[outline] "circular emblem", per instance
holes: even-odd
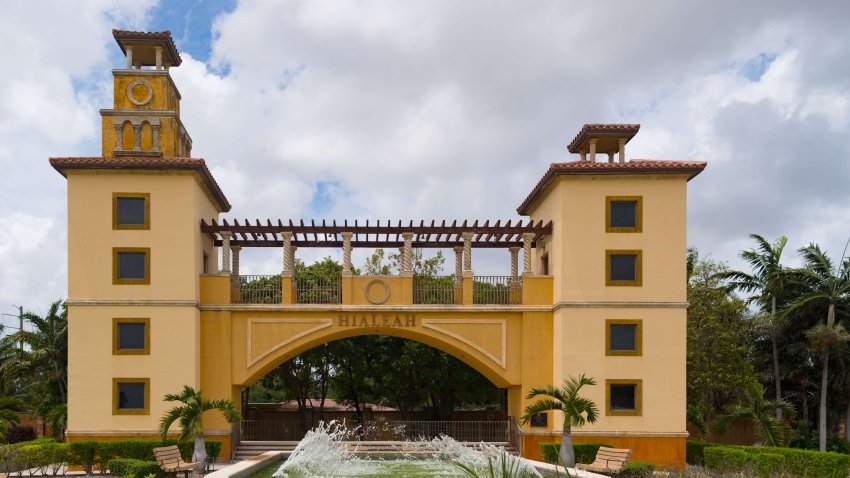
[[[386,282],[381,279],[373,279],[366,284],[365,291],[365,298],[371,303],[377,305],[385,303],[390,298],[390,289]]]
[[[128,99],[136,106],[143,106],[149,104],[153,97],[153,90],[151,86],[148,82],[141,80],[135,80],[128,85],[127,94]]]

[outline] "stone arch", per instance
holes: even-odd
[[[316,322],[315,330],[272,349],[247,367],[243,378],[235,377],[234,385],[251,386],[276,367],[303,352],[332,341],[364,335],[386,335],[416,341],[442,351],[454,357],[478,372],[499,388],[506,388],[519,385],[516,372],[508,366],[502,367],[480,350],[476,350],[474,345],[465,344],[462,340],[421,328],[404,328],[386,327],[366,328],[326,326],[320,322]]]
[[[153,148],[153,132],[152,127],[150,122],[144,119],[141,123],[140,135],[141,135],[140,139],[141,151],[151,151]]]
[[[122,122],[121,149],[126,150],[134,150],[135,134],[132,122],[130,120],[126,120]]]

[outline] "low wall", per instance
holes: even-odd
[[[578,436],[574,434],[573,439],[574,443],[601,443],[610,445],[617,448],[627,448],[632,450],[631,460],[638,461],[644,461],[654,463],[658,469],[684,469],[686,465],[686,437],[601,436]],[[540,445],[544,443],[561,442],[561,434],[531,434],[525,433],[523,437],[523,456],[528,459],[538,461],[543,459]]]

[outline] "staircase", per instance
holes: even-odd
[[[427,454],[431,452],[424,451],[414,442],[388,441],[354,441],[350,442],[344,442],[354,454],[361,455],[418,454]],[[237,448],[234,458],[234,463],[270,451],[281,451],[288,454],[293,451],[299,442],[295,441],[242,441]],[[516,449],[507,442],[488,442],[486,444],[504,448],[509,454],[517,455]],[[481,442],[460,442],[465,446],[473,448],[479,448]]]

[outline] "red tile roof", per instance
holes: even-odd
[[[188,170],[197,172],[223,212],[229,212],[231,206],[220,187],[205,164],[204,158],[176,158],[124,157],[111,158],[101,157],[59,157],[49,159],[51,165],[65,177],[65,170],[76,170],[80,169],[99,170],[109,169],[124,170]]]
[[[696,176],[706,167],[707,163],[703,161],[683,161],[634,159],[624,163],[618,163],[579,161],[560,163],[552,163],[547,171],[539,181],[531,192],[517,209],[519,215],[525,215],[534,201],[541,195],[557,175],[616,174],[687,174],[689,180]]]
[[[174,61],[173,66],[179,66],[182,62],[179,52],[172,38],[169,30],[156,32],[130,31],[112,29],[113,36],[125,54],[126,54],[122,40],[134,40],[138,41],[161,40],[165,41],[168,50]]]
[[[568,146],[568,150],[572,153],[577,153],[579,146],[587,135],[592,134],[611,134],[628,135],[633,136],[638,133],[641,124],[584,124],[582,128],[575,138]]]

